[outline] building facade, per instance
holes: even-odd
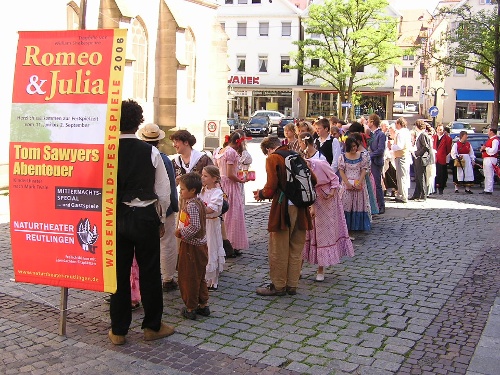
[[[438,76],[436,70],[431,68],[429,71],[429,83],[428,87],[430,90],[441,87],[438,97],[438,107],[442,113],[438,116],[437,120],[446,124],[455,120],[463,120],[469,122],[474,125],[476,131],[480,131],[484,127],[488,126],[492,118],[492,106],[494,98],[494,94],[493,87],[488,83],[477,79],[477,75],[474,71],[467,69],[456,68],[452,69],[449,75],[445,77]],[[465,0],[461,1],[442,1],[439,6],[458,7],[464,4],[467,4],[472,7],[473,11],[478,11],[482,9],[490,9],[494,5],[494,1],[488,0]],[[433,32],[430,36],[432,43],[436,44],[440,43],[443,33],[451,28],[456,28],[457,26],[451,18],[444,18],[436,21]],[[426,104],[427,109],[433,104],[433,96],[428,96]],[[444,97],[441,95],[444,91],[447,95]]]
[[[221,0],[218,12],[218,20],[228,36],[227,83],[231,96],[228,102],[228,116],[233,118],[235,111],[242,118],[247,118],[256,110],[266,109],[279,111],[288,116],[297,116],[296,95],[298,76],[298,71],[286,67],[290,62],[290,54],[297,51],[297,46],[292,43],[300,39],[300,9],[286,0]]]
[[[224,133],[229,131],[226,125],[227,79],[227,36],[216,19],[217,3],[207,0],[144,0],[140,2],[129,0],[55,0],[48,2],[30,1],[10,3],[4,14],[9,14],[9,18],[15,21],[2,24],[7,64],[1,82],[5,88],[0,99],[0,116],[4,116],[1,127],[2,135],[1,139],[5,144],[2,150],[8,150],[11,94],[8,88],[12,87],[18,30],[29,31],[119,28],[127,30],[126,68],[124,78],[123,99],[132,98],[143,106],[145,122],[155,122],[167,131],[174,129],[187,129],[194,134],[198,141],[195,147],[200,149],[205,146],[206,124],[208,120],[218,123],[223,127],[216,140],[209,139],[211,144],[218,144]],[[171,152],[169,140],[163,145],[164,151]],[[8,153],[5,151],[0,160],[8,161]]]

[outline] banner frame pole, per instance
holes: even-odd
[[[68,288],[66,287],[61,287],[60,302],[60,309],[59,330],[59,335],[61,336],[65,336],[66,334],[67,311],[68,293]]]

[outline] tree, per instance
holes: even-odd
[[[477,11],[466,3],[456,8],[442,8],[435,17],[451,20],[450,26],[442,33],[440,41],[430,50],[431,66],[436,68],[438,73],[442,76],[450,75],[452,70],[458,68],[470,70],[476,72],[476,78],[490,84],[494,87],[494,96],[491,127],[498,128],[499,116],[500,82],[500,33],[499,29],[500,17],[500,10],[498,5]]]
[[[298,45],[298,53],[293,55],[295,65],[290,67],[300,70],[304,77],[304,82],[312,82],[320,78],[322,87],[332,87],[339,92],[341,102],[351,102],[354,93],[362,86],[376,87],[386,79],[386,72],[388,65],[398,63],[404,53],[402,49],[396,46],[397,34],[397,20],[386,14],[385,10],[389,4],[387,0],[325,0],[323,4],[314,4],[309,7],[309,14],[303,21],[306,35],[311,37],[294,43]],[[377,70],[371,73],[364,69],[370,65]],[[311,64],[311,60],[319,61],[319,64]]]

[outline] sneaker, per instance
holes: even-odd
[[[145,328],[144,331],[144,340],[146,341],[150,341],[159,339],[172,335],[175,331],[174,327],[168,325],[161,321],[161,325],[159,331],[155,331],[149,328]]]
[[[178,289],[178,284],[173,278],[172,280],[163,282],[162,284],[162,288],[163,292],[169,292]]]
[[[196,314],[198,314],[206,317],[210,316],[210,311],[209,306],[202,307],[204,308],[199,307],[195,310]]]
[[[122,345],[126,343],[126,340],[125,335],[117,335],[113,334],[112,330],[109,330],[108,335],[109,338],[111,342],[115,345]]]
[[[317,273],[315,280],[319,282],[325,281],[324,280],[325,278],[324,273]]]
[[[256,293],[259,295],[264,296],[284,296],[286,293],[286,288],[276,289],[274,285],[275,284],[270,283],[267,287],[260,287],[256,289]]]
[[[195,310],[189,311],[188,311],[187,307],[183,307],[181,310],[181,314],[184,318],[192,320],[196,320],[197,319],[196,312]]]

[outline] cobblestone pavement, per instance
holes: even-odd
[[[249,209],[246,216],[252,248],[241,257],[228,260],[217,291],[210,293],[212,316],[194,321],[181,319],[179,312],[182,302],[178,291],[165,294],[164,320],[176,327],[177,333],[163,340],[152,342],[143,341],[140,327],[143,310],[136,310],[127,345],[114,347],[106,337],[109,327],[108,306],[104,301],[105,294],[69,289],[67,336],[58,336],[60,288],[12,282],[13,276],[8,224],[0,224],[0,304],[0,374],[344,374],[467,374],[489,374],[488,369],[481,370],[481,356],[475,357],[477,364],[469,366],[500,287],[500,250],[498,245],[500,196],[496,191],[493,196],[467,195],[456,195],[449,189],[443,196],[404,205],[388,201],[385,215],[375,216],[372,232],[355,234],[355,256],[327,269],[324,283],[315,282],[315,267],[305,264],[297,296],[257,297],[254,288],[269,281],[266,252],[268,204]]]

